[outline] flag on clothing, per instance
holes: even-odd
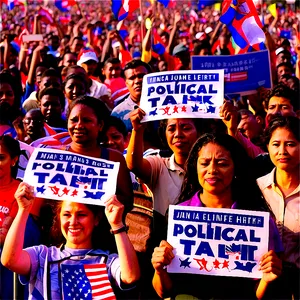
[[[106,268],[106,264],[102,263],[98,264],[92,264],[70,265],[61,264],[62,278],[62,287],[63,299],[67,300],[80,299],[100,299],[115,300],[116,298],[115,296],[109,280]]]
[[[262,24],[260,20],[255,7],[252,0],[246,0],[242,3],[237,0],[223,0],[222,14],[219,20],[227,26],[231,33],[235,43],[244,51],[241,52],[250,51],[254,48],[257,50],[265,49],[265,35],[262,29]]]
[[[48,10],[44,8],[40,7],[40,10],[39,8],[38,13],[41,17],[41,21],[45,23],[46,24],[50,24],[50,25],[54,23],[54,21],[52,15],[49,10]]]
[[[137,9],[139,8],[139,0],[112,0],[112,10],[115,16],[119,21],[125,19],[129,14],[133,12]]]

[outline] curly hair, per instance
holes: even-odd
[[[232,195],[232,200],[237,203],[238,208],[254,210],[257,209],[266,209],[267,207],[265,201],[261,202],[261,194],[256,184],[251,167],[251,160],[244,149],[236,139],[226,134],[210,134],[206,133],[197,140],[191,150],[185,165],[185,174],[181,191],[178,200],[178,204],[189,199],[198,191],[202,192],[203,188],[199,183],[197,171],[197,163],[200,149],[210,143],[216,144],[223,147],[229,151],[234,165],[234,174],[231,185]]]

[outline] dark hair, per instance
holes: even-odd
[[[64,94],[61,89],[56,88],[52,87],[48,87],[38,92],[37,96],[39,103],[43,97],[43,96],[47,95],[59,97],[60,105],[61,103],[61,108],[64,109],[65,107],[65,98]]]
[[[168,119],[164,119],[160,121],[158,131],[159,139],[160,137],[163,146],[167,149],[169,148],[166,137],[166,130],[168,122]],[[199,135],[201,135],[203,132],[203,120],[205,119],[194,118],[190,118],[190,119],[194,124]]]
[[[297,95],[294,90],[293,90],[283,83],[278,83],[274,88],[270,90],[267,97],[264,102],[265,107],[267,110],[269,102],[269,101],[273,96],[282,97],[283,97],[289,100],[295,112],[299,109],[299,102],[297,99]]]
[[[86,94],[89,90],[89,84],[88,84],[86,76],[82,75],[84,74],[78,73],[71,73],[67,75],[64,80],[62,86],[64,91],[66,83],[71,79],[77,79],[82,82],[84,83],[85,88],[85,92]]]
[[[119,59],[114,57],[111,57],[107,59],[104,63],[104,68],[108,63],[115,64],[120,64],[121,63]]]
[[[103,123],[103,125],[105,125],[110,115],[110,113],[108,109],[104,103],[100,100],[89,96],[84,95],[79,97],[75,100],[70,103],[67,114],[67,119],[69,119],[70,114],[73,108],[77,105],[85,105],[93,110],[96,117],[97,117],[98,123],[104,122]],[[101,144],[104,140],[103,130],[99,132],[97,142]]]
[[[74,101],[72,101],[69,107],[67,114],[67,118],[69,118],[70,114],[70,113],[75,106],[80,104],[85,105],[92,109],[94,112],[96,116],[99,123],[103,121],[105,125],[110,115],[110,113],[108,109],[104,103],[100,100],[93,97],[84,95],[79,97]]]
[[[104,135],[110,127],[114,127],[122,134],[124,138],[126,138],[128,134],[128,131],[125,124],[122,120],[118,118],[113,116],[109,116],[109,117],[104,127],[103,131]]]
[[[185,174],[181,191],[178,200],[178,204],[189,199],[198,191],[202,192],[203,188],[199,183],[197,171],[197,164],[199,153],[202,147],[210,143],[214,143],[223,147],[228,151],[229,151],[234,165],[234,174],[232,182],[232,200],[237,203],[237,207],[241,209],[259,209],[266,208],[266,204],[262,203],[259,189],[258,189],[250,166],[251,161],[245,150],[236,139],[226,134],[208,134],[206,133],[197,140],[191,150],[185,165]]]
[[[212,55],[211,47],[210,43],[206,40],[202,40],[204,41],[197,41],[194,47],[194,55],[199,55],[201,51],[201,50],[206,49],[208,50],[208,54],[211,55]]]
[[[104,213],[104,207],[102,206],[88,204],[84,204],[93,214],[95,217],[99,217],[99,223],[98,225],[94,227],[92,234],[92,245],[93,249],[106,249],[102,242],[106,243],[104,242],[102,237],[104,235],[101,233],[102,231],[101,225]],[[54,214],[52,226],[50,231],[52,243],[57,246],[62,245],[60,244],[65,244],[66,241],[61,231],[60,213],[62,208],[63,201],[55,201],[55,203],[52,203]]]
[[[277,116],[273,118],[272,119],[268,126],[265,130],[264,132],[264,136],[266,144],[268,144],[269,143],[273,133],[277,128],[285,128],[291,132],[298,141],[300,141],[300,121],[297,117],[291,116],[285,116],[287,117],[281,116]]]
[[[45,70],[42,75],[41,78],[53,76],[51,77],[57,77],[60,81],[61,83],[62,79],[61,81],[61,76],[59,72],[53,68],[48,68],[50,69]]]
[[[9,154],[11,159],[18,157],[18,160],[21,153],[19,142],[10,136],[8,135],[4,135],[0,136],[0,143],[6,150]],[[15,165],[16,166],[11,167],[11,176],[15,178],[16,178],[18,166],[18,161],[17,162]]]
[[[291,71],[292,73],[293,71],[293,67],[291,63],[289,62],[283,62],[279,63],[276,67],[277,71],[279,67],[284,66],[288,67]]]
[[[150,65],[141,60],[135,59],[131,61],[126,64],[124,68],[124,72],[129,69],[135,69],[141,66],[145,67],[147,69],[148,73],[152,73],[152,69],[151,69]]]
[[[9,70],[5,69],[6,70],[2,70],[2,71],[0,74],[0,84],[6,84],[10,85],[14,93],[14,102],[13,107],[17,109],[19,109],[20,102],[21,96],[21,94],[16,92],[16,85],[14,77],[11,75]]]

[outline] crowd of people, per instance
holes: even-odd
[[[149,73],[180,70],[191,70],[191,55],[236,55],[240,50],[233,42],[229,29],[220,22],[221,11],[215,6],[195,7],[183,1],[176,5],[174,1],[166,8],[158,3],[148,4],[121,21],[117,21],[108,3],[101,2],[77,3],[62,12],[52,3],[37,4],[28,2],[24,7],[21,3],[9,11],[2,1],[0,48],[0,290],[0,299],[77,299],[101,297],[105,299],[153,299],[157,298],[198,299],[300,299],[300,224],[299,145],[300,14],[298,6],[279,3],[275,16],[269,12],[266,2],[256,9],[262,21],[270,58],[272,89],[259,88],[256,93],[224,99],[219,111],[220,119],[172,118],[150,122],[142,122],[145,112],[140,108],[143,78]],[[166,268],[174,258],[174,246],[167,241],[168,212],[169,205],[270,212],[268,251],[259,259],[263,278],[256,280],[247,278],[168,273]],[[35,197],[32,186],[22,181],[26,166],[33,149],[37,147],[68,151],[76,154],[118,162],[119,166],[115,194],[101,206],[65,201],[57,201]],[[145,247],[136,246],[136,238],[131,234],[134,223],[127,218],[134,208],[141,209],[139,198],[147,199],[147,213],[151,220],[148,227],[149,235],[137,235]],[[95,290],[81,280],[68,287],[73,278],[67,276],[69,272],[81,272],[87,265],[101,272],[101,281]],[[14,279],[13,273],[19,274],[19,281]]]

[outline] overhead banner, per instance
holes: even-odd
[[[23,181],[33,186],[36,197],[58,200],[67,200],[87,204],[104,205],[104,201],[114,194],[115,194],[119,164],[118,162],[113,162],[102,159],[98,159],[69,152],[55,149],[51,149],[35,148],[28,162]]]
[[[140,106],[146,113],[146,115],[141,122],[173,118],[220,118],[219,113],[219,107],[223,104],[224,98],[224,70],[217,70],[209,71],[175,71],[155,73],[148,74],[144,76],[143,81],[142,94],[140,102]]]
[[[192,56],[192,70],[211,70],[224,69],[224,78],[225,82],[224,89],[225,95],[232,94],[241,94],[243,95],[255,93],[259,87],[270,88],[272,87],[270,63],[269,53],[267,49],[263,51],[259,51],[243,54],[218,56],[214,55],[210,56]]]
[[[262,278],[262,272],[258,270],[260,257],[268,252],[269,220],[269,213],[262,212],[228,209],[215,209],[203,207],[190,207],[169,205],[168,239],[167,240],[174,248],[175,257],[167,269],[169,273],[186,273],[210,275],[258,278]]]

